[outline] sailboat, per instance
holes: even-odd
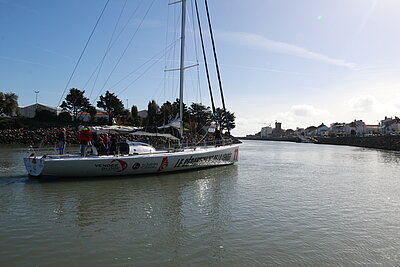
[[[183,107],[184,73],[185,67],[184,63],[185,49],[186,0],[181,0],[182,10],[181,41],[180,70],[180,97],[179,128],[180,136],[179,147],[175,149],[157,149],[146,143],[134,142],[125,142],[117,149],[118,153],[114,155],[94,155],[82,156],[77,154],[55,155],[38,155],[35,151],[30,151],[28,156],[24,157],[24,162],[29,175],[35,177],[92,177],[117,176],[171,172],[180,171],[228,165],[233,164],[238,161],[239,144],[184,147],[183,136]],[[228,130],[230,125],[226,121]],[[223,104],[225,108],[224,99]]]

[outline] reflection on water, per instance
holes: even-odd
[[[398,151],[384,151],[380,150],[378,151],[377,152],[378,156],[380,161],[384,163],[389,163],[398,164],[400,161],[400,152]]]
[[[94,265],[172,265],[227,266],[302,265],[325,266],[382,265],[399,266],[400,231],[400,179],[398,175],[399,152],[394,152],[350,147],[250,141],[241,146],[240,161],[237,165],[162,175],[146,175],[130,177],[45,180],[29,179],[20,159],[26,150],[16,147],[1,148],[0,209],[0,261],[2,266],[70,266],[72,262],[79,266]]]

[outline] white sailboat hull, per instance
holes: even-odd
[[[63,177],[90,177],[119,176],[140,174],[153,173],[160,173],[210,167],[232,164],[238,160],[239,145],[230,145],[218,147],[198,147],[195,149],[186,149],[182,151],[174,152],[158,152],[146,154],[136,155],[106,156],[95,156],[81,157],[77,155],[48,156],[39,158],[34,156],[24,158],[24,162],[29,175],[36,177],[50,176]]]

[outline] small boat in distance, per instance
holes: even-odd
[[[238,159],[239,145],[237,144],[197,146],[185,148],[183,144],[183,83],[185,66],[184,65],[185,26],[186,12],[186,0],[180,1],[182,8],[181,46],[180,65],[180,98],[179,129],[180,135],[179,146],[174,149],[157,149],[148,144],[128,141],[117,143],[117,153],[114,155],[94,155],[82,156],[77,154],[57,155],[39,155],[34,151],[30,151],[28,156],[24,158],[24,162],[29,175],[36,177],[52,176],[61,177],[91,177],[114,176],[169,172],[227,165],[235,163]],[[227,128],[229,132],[229,125],[225,113]],[[225,108],[222,92],[222,88],[220,88],[224,107]]]

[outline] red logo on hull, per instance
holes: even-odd
[[[239,150],[237,147],[234,152],[234,161],[238,161],[238,154]]]
[[[117,159],[113,160],[112,160],[111,164],[112,163],[116,161],[119,162],[121,166],[121,170],[120,170],[116,172],[121,172],[125,170],[126,169],[128,165],[125,161]]]
[[[168,157],[164,157],[162,160],[162,161],[157,171],[159,172],[168,167]]]

